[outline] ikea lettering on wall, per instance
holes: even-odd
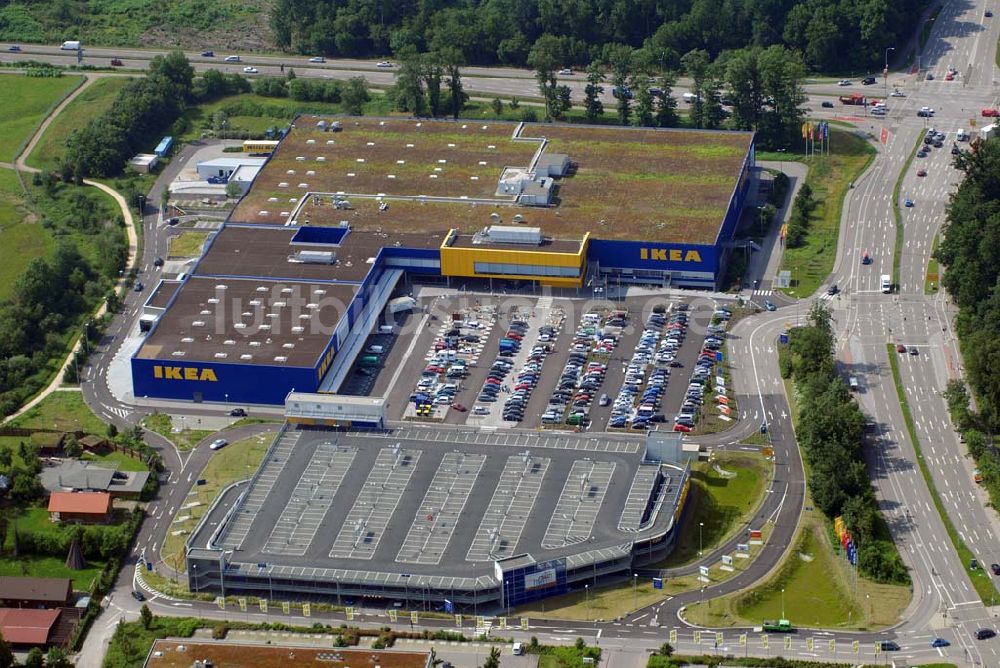
[[[155,365],[153,368],[154,378],[170,380],[202,381],[217,382],[218,379],[214,370],[209,368],[184,367]]]
[[[690,250],[659,248],[640,248],[640,259],[645,260],[683,262],[701,262],[701,258],[700,253],[696,250]]]

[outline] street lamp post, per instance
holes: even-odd
[[[586,604],[588,617],[590,614],[589,593],[589,584],[585,584]]]
[[[783,587],[781,590],[781,619],[785,619],[785,615],[784,594],[785,590]]]
[[[703,552],[703,530],[704,522],[699,522],[699,550],[698,554],[701,556]]]
[[[633,583],[634,603],[633,607],[637,610],[637,574],[633,573]]]
[[[888,55],[889,51],[894,51],[896,47],[887,47],[885,51],[885,55],[883,75],[884,79],[884,90],[887,97],[887,90],[888,66]]]

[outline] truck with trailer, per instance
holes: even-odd
[[[840,103],[847,105],[854,105],[863,106],[867,104],[867,99],[865,96],[858,93],[839,97]]]

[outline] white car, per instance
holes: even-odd
[[[225,439],[218,439],[214,441],[209,446],[211,450],[218,450],[226,446],[229,442]]]
[[[558,75],[564,75],[562,76],[572,75],[573,73],[572,69],[568,68],[563,68],[558,71]]]
[[[238,55],[229,55],[231,56],[227,56],[224,60],[226,62],[241,62],[241,57]]]
[[[388,61],[381,61],[377,63],[376,67],[381,68],[391,68],[394,66],[392,62]]]
[[[891,97],[895,97],[900,98],[906,97],[906,94],[904,92],[897,89],[893,89],[895,90],[890,94]]]
[[[317,56],[309,59],[310,64],[311,63],[325,63],[325,58],[321,56]]]
[[[838,84],[840,86],[849,86],[853,84],[850,80],[844,79],[845,80],[840,80]]]
[[[247,74],[256,74],[259,72],[257,68],[252,66],[248,66],[243,68],[243,72]]]
[[[927,106],[923,106],[920,111],[925,114],[932,115],[936,112],[933,108]]]

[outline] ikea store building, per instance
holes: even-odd
[[[284,405],[290,392],[337,394],[365,341],[407,279],[491,289],[498,280],[507,290],[529,283],[559,291],[563,296],[592,296],[596,286],[629,285],[715,289],[721,280],[753,173],[755,137],[750,133],[515,123],[300,116],[266,161],[253,184],[221,229],[209,236],[199,260],[182,281],[162,281],[147,300],[140,323],[147,336],[131,360],[134,396],[258,405]],[[380,412],[353,405],[332,423],[379,426]]]

